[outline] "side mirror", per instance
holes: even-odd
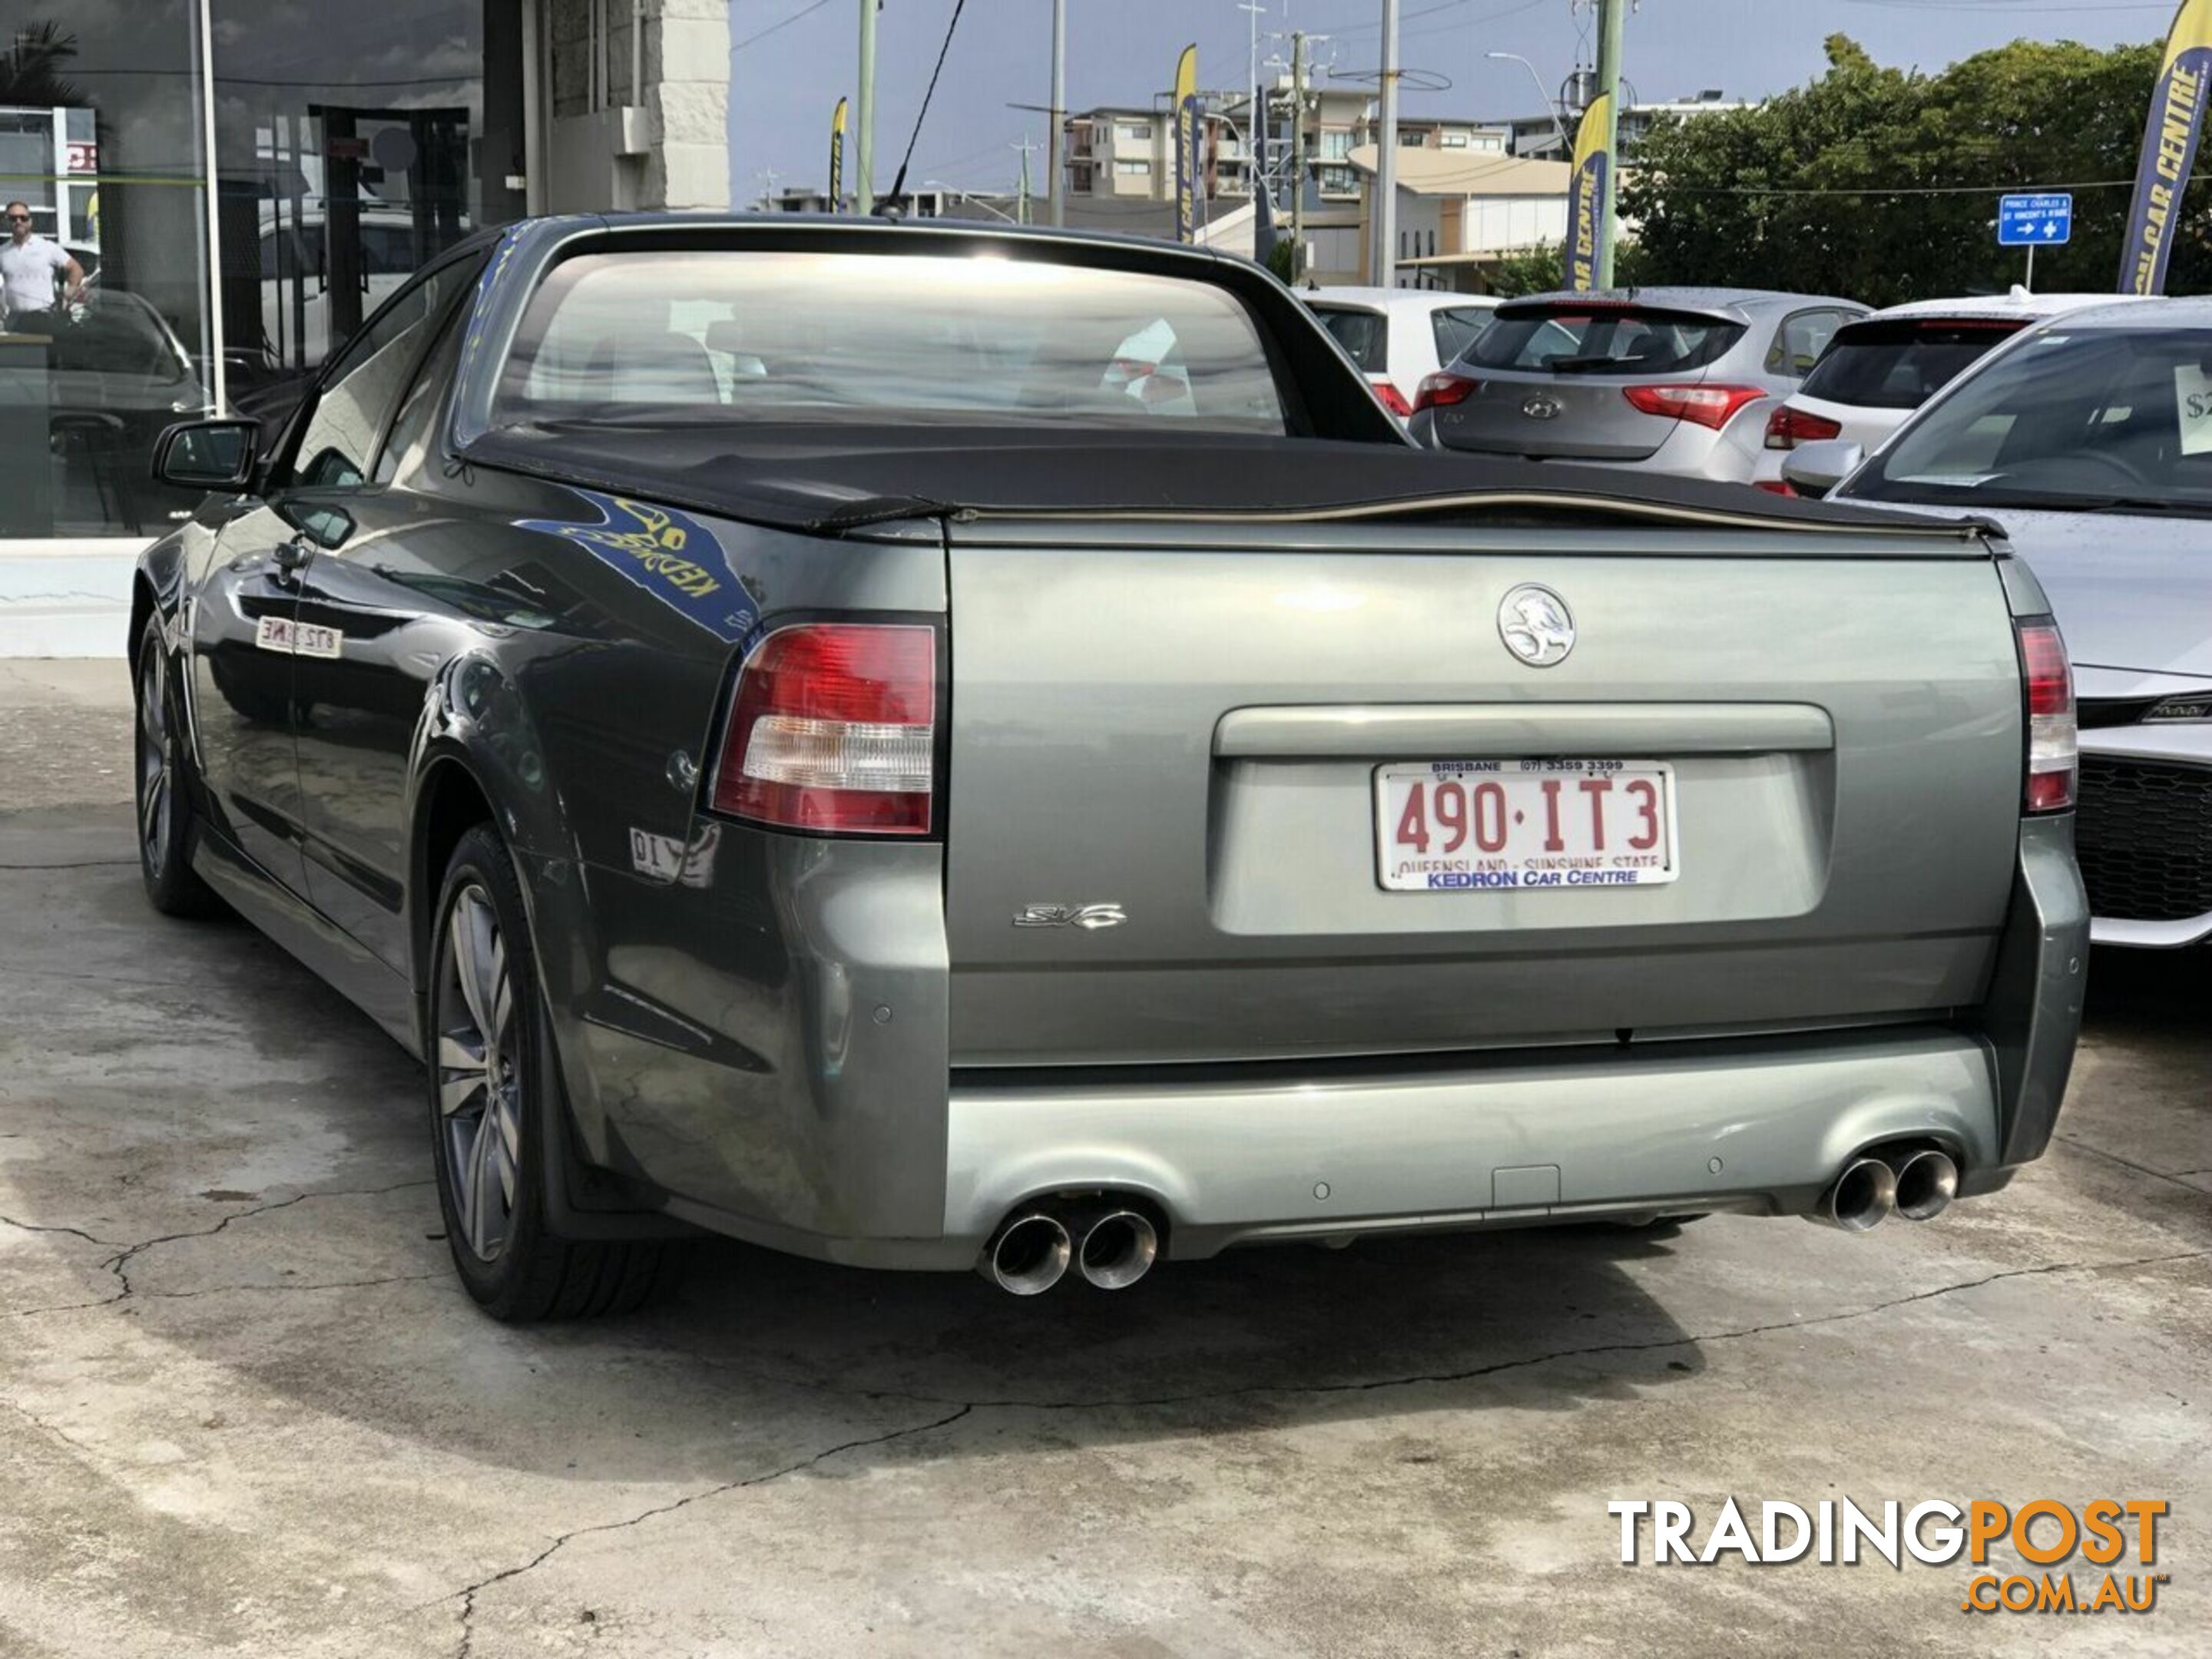
[[[245,489],[252,483],[258,457],[259,425],[251,420],[215,419],[178,423],[167,428],[157,441],[152,458],[152,475],[157,482],[210,492]]]
[[[1782,476],[1800,495],[1817,499],[1826,496],[1836,486],[1860,467],[1865,458],[1862,445],[1847,440],[1831,439],[1805,443],[1788,453],[1782,464]]]

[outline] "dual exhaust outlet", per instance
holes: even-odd
[[[1929,1220],[1943,1212],[1957,1193],[1959,1173],[1955,1162],[1946,1153],[1936,1149],[1907,1149],[1854,1158],[1820,1199],[1812,1218],[1850,1232],[1868,1231],[1893,1213],[1915,1221]]]
[[[1103,1290],[1119,1290],[1133,1285],[1150,1271],[1158,1255],[1158,1233],[1150,1217],[1134,1209],[1117,1207],[1080,1209],[1038,1204],[1018,1211],[1003,1224],[986,1249],[980,1268],[985,1277],[1012,1294],[1033,1297],[1052,1288],[1073,1267],[1087,1283]]]

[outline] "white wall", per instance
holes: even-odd
[[[1467,202],[1463,219],[1464,247],[1455,251],[1470,252],[1498,252],[1561,242],[1566,235],[1568,221],[1567,202],[1565,197],[1470,197]]]

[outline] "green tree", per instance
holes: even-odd
[[[1540,244],[1509,252],[1486,272],[1492,295],[1507,299],[1562,288],[1564,281],[1565,252],[1564,243]]]
[[[1826,74],[1755,108],[1680,118],[1656,127],[1641,143],[1622,189],[1622,211],[1638,234],[1640,281],[1756,286],[1841,295],[1875,303],[2004,289],[2025,275],[2022,252],[1997,247],[1993,227],[1998,196],[2007,191],[2073,188],[2077,198],[2072,243],[2038,253],[2036,285],[2041,290],[2111,290],[2160,49],[2154,44],[2100,51],[2075,43],[2021,41],[1967,58],[1936,75],[1882,68],[1846,36],[1828,40]],[[2169,286],[2177,294],[2212,288],[2212,179],[2200,175],[2186,199]]]

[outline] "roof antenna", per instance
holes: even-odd
[[[906,149],[889,194],[889,200],[895,204],[901,197],[915,148],[964,6],[964,0],[956,0],[948,27]]]

